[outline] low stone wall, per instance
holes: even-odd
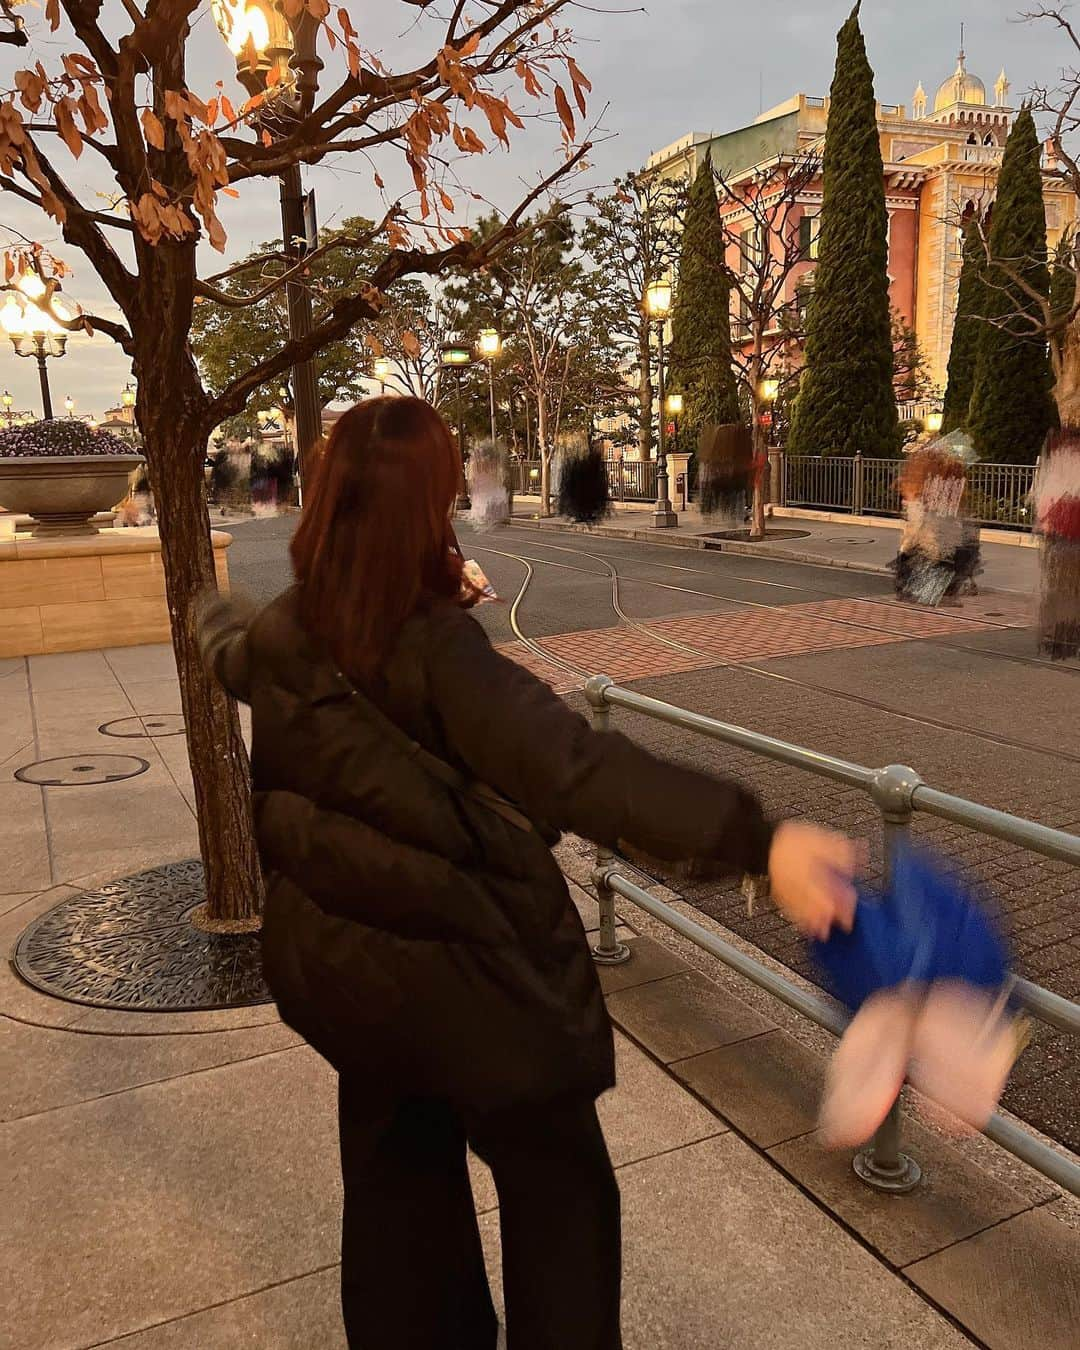
[[[105,530],[95,536],[43,539],[19,535],[0,539],[0,658],[146,644],[170,641],[170,627],[159,541],[156,527]],[[233,538],[225,532],[213,531],[218,587],[228,588],[227,549]]]

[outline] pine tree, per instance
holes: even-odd
[[[952,337],[943,410],[942,431],[946,434],[967,426],[980,332],[984,325],[988,304],[985,280],[983,274],[986,258],[986,247],[981,225],[977,217],[971,216],[964,225],[961,269],[956,312]]]
[[[818,261],[808,315],[804,370],[793,414],[789,448],[795,454],[837,453],[876,456],[897,454],[900,444],[895,396],[888,275],[887,219],[872,70],[867,58],[856,7],[840,31],[823,158],[823,190]]]
[[[1041,147],[1030,108],[1019,112],[1008,140],[1001,168],[989,236],[989,259],[986,265],[988,323],[980,325],[968,426],[980,458],[991,462],[1033,463],[1040,453],[1047,433],[1056,422],[1056,412],[1051,395],[1052,383],[1046,336],[1032,330],[1042,326],[1046,316],[1040,303],[1028,294],[1028,287],[1049,298],[1045,212],[1041,176]],[[1015,275],[1021,275],[1026,286],[1018,285]]]
[[[724,240],[719,221],[717,196],[711,161],[708,155],[698,170],[689,193],[681,246],[678,285],[672,315],[672,344],[668,389],[681,392],[684,398],[680,440],[695,450],[702,427],[739,421],[740,414],[736,379],[732,364],[730,322],[730,288],[727,278]]]

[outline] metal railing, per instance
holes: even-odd
[[[886,878],[917,810],[1045,855],[1080,867],[1080,837],[945,793],[925,784],[914,769],[899,764],[874,769],[798,746],[618,687],[606,676],[594,676],[585,687],[596,729],[608,731],[612,708],[621,708],[867,792],[880,812],[884,833]],[[628,900],[820,1026],[839,1036],[849,1020],[843,1012],[730,944],[648,892],[621,871],[621,861],[607,849],[598,848],[595,878],[600,914],[599,938],[592,955],[599,964],[617,964],[632,958],[631,950],[616,939],[615,896]],[[918,1163],[901,1150],[899,1097],[871,1144],[857,1154],[852,1165],[862,1180],[876,1189],[900,1193],[913,1189],[922,1177]],[[1015,1123],[995,1114],[982,1131],[991,1139],[1071,1193],[1080,1196],[1080,1166]],[[1020,978],[1012,993],[1030,1015],[1066,1032],[1080,1033],[1080,1005]]]
[[[656,497],[656,464],[654,460],[644,461],[616,460],[605,460],[610,495],[614,500],[652,502]],[[541,466],[538,460],[519,460],[515,464],[517,491],[519,495],[535,495],[539,493],[541,481]]]
[[[654,460],[643,461],[607,460],[605,464],[611,497],[620,501],[634,500],[643,501],[654,501],[656,497],[656,464]]]
[[[783,456],[782,505],[849,513],[901,516],[902,504],[898,488],[899,461],[893,459],[858,456]],[[1029,531],[1032,520],[1029,497],[1034,482],[1035,466],[979,463],[967,467],[967,487],[961,508],[966,518],[978,524]]]

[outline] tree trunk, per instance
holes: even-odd
[[[639,337],[638,438],[639,457],[643,462],[652,458],[653,432],[653,391],[651,365],[651,347],[647,321],[641,325]]]
[[[749,537],[751,541],[762,541],[765,536],[765,471],[768,453],[768,435],[761,419],[765,410],[761,392],[764,372],[762,356],[763,338],[762,324],[758,322],[755,326],[754,345],[749,367],[752,428],[752,499]]]
[[[195,797],[201,855],[206,876],[207,906],[199,921],[206,927],[257,928],[262,892],[251,807],[249,763],[235,703],[203,670],[195,629],[194,600],[216,582],[203,475],[205,437],[200,419],[206,401],[185,344],[178,349],[161,339],[136,355],[138,386],[138,417],[156,497],[166,591]]]
[[[551,449],[548,439],[548,412],[546,399],[542,396],[537,399],[537,440],[541,463],[541,495],[540,514],[544,519],[552,515],[551,497]]]

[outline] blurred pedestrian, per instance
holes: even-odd
[[[893,565],[897,598],[925,605],[958,605],[960,592],[979,570],[977,535],[966,529],[960,511],[966,483],[965,465],[958,457],[933,444],[913,453],[900,471],[899,488],[904,507],[905,523],[896,560]]]
[[[731,782],[664,763],[619,734],[598,734],[543,683],[497,651],[468,611],[476,600],[450,525],[461,465],[444,420],[422,400],[398,397],[367,400],[339,418],[320,459],[291,551],[298,583],[258,615],[215,597],[202,614],[203,652],[225,687],[251,704],[256,827],[266,879],[264,969],[283,1018],[337,1069],[343,1182],[342,1302],[349,1345],[367,1350],[493,1350],[497,1334],[466,1163],[467,1144],[491,1166],[498,1195],[510,1350],[616,1350],[620,1345],[620,1198],[593,1101],[614,1083],[612,1034],[580,920],[550,848],[565,829],[615,848],[622,841],[662,860],[700,859],[720,872],[769,874],[777,904],[804,931],[822,936],[854,912],[854,847],[846,839],[803,823],[769,824],[754,794]]]

